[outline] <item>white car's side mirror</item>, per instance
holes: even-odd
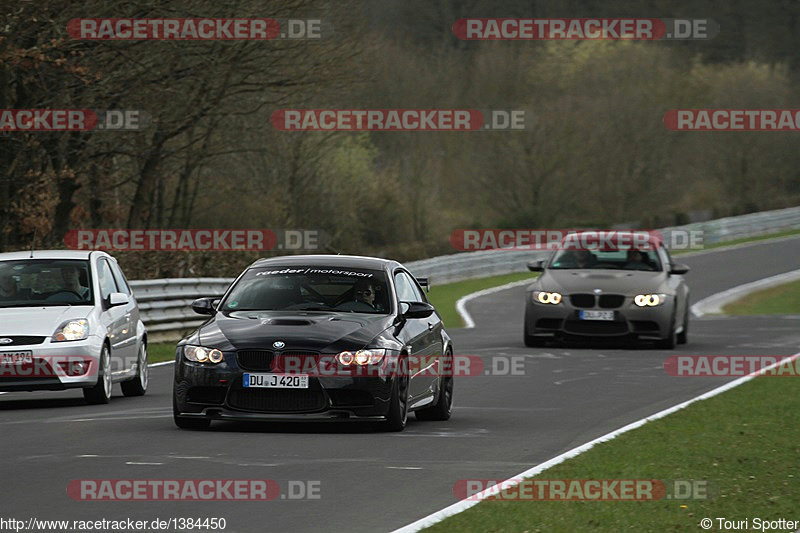
[[[109,306],[113,307],[123,305],[129,304],[130,300],[129,296],[123,293],[111,293],[109,296]]]

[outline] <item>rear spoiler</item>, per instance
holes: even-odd
[[[417,277],[416,279],[419,284],[423,287],[425,288],[426,292],[430,292],[430,285],[429,278],[427,277]]]

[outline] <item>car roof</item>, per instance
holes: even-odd
[[[31,259],[61,259],[84,260],[88,260],[93,252],[90,250],[34,250],[33,252],[27,251],[0,253],[0,261],[10,260]]]
[[[258,268],[276,266],[294,266],[299,265],[373,269],[374,270],[391,270],[403,265],[393,260],[373,257],[344,255],[324,254],[318,254],[316,255],[294,255],[260,259],[251,264],[249,268]]]
[[[632,236],[634,233],[639,235],[646,234],[647,236],[647,242],[655,247],[659,247],[663,246],[663,240],[661,236],[658,232],[639,230],[581,230],[565,235],[562,239],[562,243],[569,239],[580,238],[581,235],[592,233],[613,234],[621,236]]]

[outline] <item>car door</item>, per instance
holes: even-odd
[[[409,363],[410,375],[409,387],[410,407],[419,402],[427,396],[432,396],[432,385],[436,380],[435,372],[432,372],[431,366],[435,364],[436,346],[431,341],[431,333],[432,329],[429,325],[429,318],[423,319],[408,318],[403,325],[402,331],[411,356]],[[422,301],[423,295],[417,290],[415,281],[408,273],[402,270],[397,270],[394,274],[394,279],[400,313],[405,309],[399,302],[415,302]]]
[[[140,318],[137,304],[130,288],[116,261],[113,258],[108,260],[118,291],[128,296],[130,302],[122,306],[125,310],[126,325],[122,332],[124,339],[124,347],[123,351],[125,360],[125,369],[132,370],[137,360],[139,345],[137,335],[137,328]]]
[[[110,266],[106,258],[99,258],[96,264],[96,276],[99,292],[100,320],[107,330],[111,347],[110,360],[113,377],[125,372],[125,351],[129,342],[127,333],[129,317],[124,306],[109,307],[109,298],[112,293],[119,292]]]

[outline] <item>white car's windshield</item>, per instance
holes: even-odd
[[[88,261],[82,260],[38,259],[0,261],[0,308],[70,305],[89,305],[93,303],[90,272]]]

